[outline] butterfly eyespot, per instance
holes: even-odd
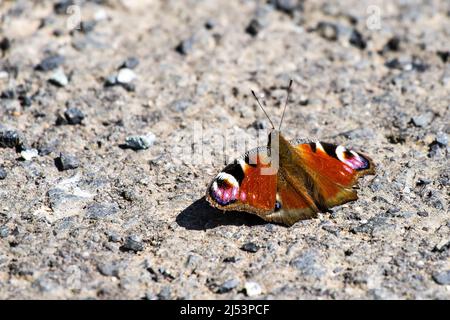
[[[349,167],[354,170],[363,170],[368,168],[369,166],[369,161],[368,161],[362,156],[355,152],[356,151],[348,150],[342,146],[338,146],[336,149],[335,153],[336,153],[338,159],[344,163]]]
[[[227,205],[237,200],[239,193],[239,185],[234,177],[226,173],[221,172],[216,178],[212,184],[210,188],[210,195],[218,204],[223,205]]]

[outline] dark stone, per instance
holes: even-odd
[[[422,186],[427,185],[433,182],[432,181],[432,180],[429,179],[419,178],[417,182],[416,183],[417,186]]]
[[[226,263],[234,263],[238,261],[240,259],[238,259],[234,256],[230,257],[227,257],[223,259],[223,262]]]
[[[108,204],[94,203],[86,207],[86,217],[92,219],[97,220],[105,218],[113,215],[117,213],[118,211],[118,206],[116,203]]]
[[[81,33],[82,32],[86,34],[93,31],[97,23],[95,20],[91,20],[87,21],[81,21],[80,25],[81,29]]]
[[[252,242],[249,242],[245,244],[240,248],[244,251],[251,252],[251,253],[255,253],[261,248],[258,245]]]
[[[297,0],[273,0],[274,5],[276,10],[292,15],[296,10],[302,10],[303,8],[301,2]]]
[[[38,146],[38,151],[40,156],[45,156],[50,154],[56,150],[54,146],[48,145]]]
[[[19,133],[15,131],[11,130],[7,130],[5,131],[0,131],[0,147],[7,148],[13,148],[19,146],[21,143],[21,138]]]
[[[8,89],[3,91],[2,92],[0,96],[1,99],[10,99],[10,100],[15,98],[15,91],[12,89]]]
[[[144,249],[144,246],[140,237],[136,235],[129,235],[131,236],[127,236],[124,243],[122,247],[122,250],[127,251],[132,251],[136,252],[145,250]]]
[[[390,39],[389,39],[387,43],[386,43],[384,48],[387,50],[394,51],[399,51],[400,49],[400,43],[401,41],[399,37],[395,36]]]
[[[204,25],[206,29],[211,30],[215,27],[216,23],[212,20],[207,20]]]
[[[64,113],[65,119],[66,119],[68,124],[74,125],[81,124],[82,121],[85,117],[81,110],[75,107],[70,107],[72,108],[68,108]]]
[[[0,50],[4,52],[10,49],[11,45],[11,40],[10,42],[9,38],[5,37],[0,41]]]
[[[4,180],[7,176],[7,173],[5,169],[1,166],[0,167],[0,180]]]
[[[363,50],[367,47],[367,43],[363,36],[358,30],[354,29],[351,34],[350,37],[349,42],[354,46],[362,50]]]
[[[62,0],[57,2],[56,2],[53,7],[55,13],[61,15],[65,15],[69,13],[67,11],[69,7],[75,4],[76,3],[72,0]]]
[[[338,39],[339,33],[337,25],[327,22],[319,22],[316,28],[317,32],[318,30],[319,35],[325,39],[332,41],[336,41]]]
[[[59,55],[52,55],[42,60],[35,68],[36,70],[41,71],[48,71],[53,70],[57,68],[63,63],[64,63],[65,59],[63,56]]]
[[[256,120],[251,124],[251,128],[252,127],[257,130],[262,130],[266,128],[267,127],[265,122],[260,120]]]
[[[450,51],[438,51],[437,54],[441,59],[443,63],[446,63],[450,61]]]
[[[129,92],[135,92],[136,90],[136,85],[133,83],[125,83],[121,84],[124,89]]]
[[[22,107],[28,107],[32,105],[32,99],[29,97],[25,95],[21,95],[20,97],[19,95],[19,99],[18,97],[20,103]]]
[[[387,60],[389,61],[385,62],[385,66],[388,68],[393,69],[403,70],[403,66],[397,58],[393,58],[395,59]]]
[[[261,23],[260,23],[258,19],[252,19],[247,27],[246,26],[245,32],[249,34],[254,37],[261,31],[263,27]]]
[[[179,43],[175,48],[176,52],[180,53],[182,55],[186,55],[190,53],[192,51],[193,47],[195,41],[194,41],[193,37],[191,37],[189,38],[184,40]]]
[[[231,291],[239,285],[239,280],[237,279],[232,279],[225,281],[222,285],[221,284],[217,290],[217,293],[221,294],[226,293]]]
[[[428,212],[424,211],[421,211],[417,212],[417,215],[421,217],[427,217],[429,216]]]
[[[74,156],[69,154],[64,153],[60,153],[59,157],[55,159],[55,163],[58,169],[58,170],[62,171],[79,168],[78,167],[80,166],[79,160]]]
[[[433,280],[437,283],[441,285],[450,285],[450,270],[446,270],[448,271],[438,272],[434,273],[432,276]]]
[[[139,59],[135,57],[128,57],[121,65],[119,68],[124,68],[133,69],[138,66],[139,63]]]

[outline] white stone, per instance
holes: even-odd
[[[63,70],[60,68],[54,72],[50,78],[51,81],[62,87],[63,87],[67,86],[69,82],[67,77]]]
[[[29,161],[38,156],[38,151],[35,149],[29,149],[21,151],[21,156],[24,160]]]
[[[117,82],[120,83],[124,84],[132,82],[136,77],[136,75],[131,69],[125,68],[123,68],[119,70],[117,77]]]
[[[261,294],[262,293],[262,289],[260,285],[256,282],[251,281],[247,281],[244,286],[246,295],[250,297],[256,296]]]

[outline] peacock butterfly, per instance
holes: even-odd
[[[373,161],[367,156],[362,153],[347,149],[344,146],[321,142],[311,142],[305,143],[300,140],[289,141],[284,138],[280,131],[292,85],[292,79],[289,84],[287,97],[278,131],[276,129],[253,91],[253,95],[273,127],[269,134],[267,147],[261,147],[251,150],[244,155],[228,165],[212,180],[207,189],[206,198],[211,205],[222,210],[228,210],[243,211],[255,214],[267,221],[291,225],[300,220],[304,219],[315,218],[319,212],[325,212],[330,208],[351,201],[357,200],[357,193],[354,187],[360,177],[375,173],[375,167]]]

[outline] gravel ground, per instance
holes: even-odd
[[[161,1],[79,1],[72,7],[70,1],[0,1],[0,93],[0,299],[88,299],[450,299],[449,131],[450,127],[450,3],[444,0],[252,1]],[[269,114],[278,122],[289,78],[295,82],[283,129],[286,138],[313,137],[365,151],[377,164],[377,174],[360,180],[359,200],[336,208],[316,219],[299,222],[290,227],[268,223],[245,213],[223,213],[210,207],[203,197],[207,184],[225,163],[243,153],[243,148],[229,147],[234,143],[265,144],[268,124],[249,92],[264,93]],[[229,142],[225,152],[219,147],[224,135]]]

